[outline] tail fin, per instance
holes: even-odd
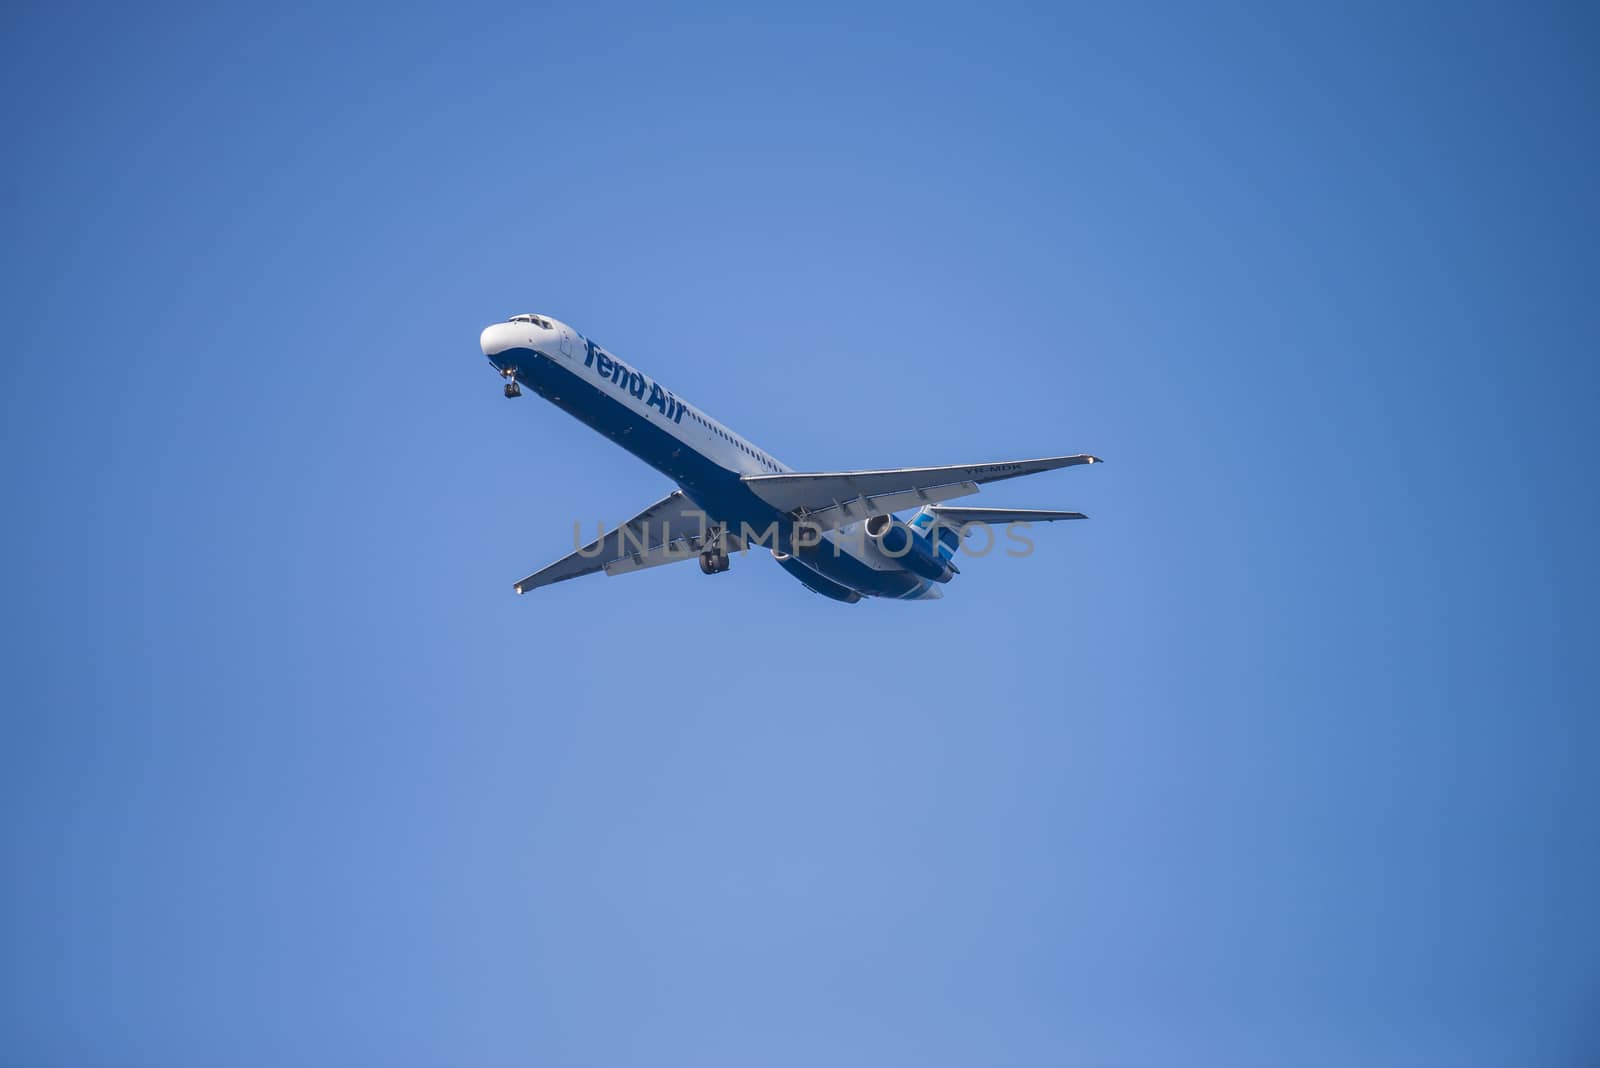
[[[906,524],[923,540],[928,543],[938,557],[945,562],[950,562],[960,547],[961,536],[959,523],[947,521],[938,522],[940,509],[936,506],[924,506]]]

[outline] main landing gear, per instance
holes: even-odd
[[[730,557],[723,545],[723,531],[719,528],[709,540],[705,549],[699,556],[699,566],[704,574],[713,575],[728,571],[731,566]]]
[[[500,371],[501,376],[507,381],[504,387],[504,396],[509,399],[517,398],[523,395],[515,376],[515,369],[505,368]]]

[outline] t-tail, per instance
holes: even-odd
[[[938,583],[945,583],[960,572],[952,560],[960,545],[960,530],[937,522],[936,511],[933,507],[924,507],[909,521],[901,521],[890,515],[874,516],[866,522],[866,533],[876,541],[879,550],[919,577]]]
[[[874,516],[865,523],[866,532],[877,544],[879,550],[919,577],[938,583],[947,583],[960,571],[953,561],[966,532],[972,526],[1038,522],[1088,518],[1081,512],[958,507],[931,505],[920,508],[907,522],[890,515]]]

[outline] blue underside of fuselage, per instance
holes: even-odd
[[[737,472],[727,469],[672,435],[655,421],[648,419],[546,355],[530,349],[509,349],[488,358],[499,369],[513,369],[518,382],[603,434],[675,482],[702,511],[737,532],[743,523],[761,533],[777,522],[782,546],[793,545],[793,523],[750,491]],[[834,583],[868,596],[911,599],[925,592],[933,584],[905,570],[879,570],[825,542],[798,555],[804,565]]]

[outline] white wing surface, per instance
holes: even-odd
[[[609,575],[617,575],[696,557],[714,532],[714,523],[680,491],[675,491],[646,509],[617,529],[606,533],[571,553],[516,583],[516,592],[522,593],[558,582],[602,571]],[[736,535],[725,534],[724,548],[733,551],[743,545]]]
[[[1100,462],[1097,457],[1082,454],[985,464],[811,473],[793,473],[744,476],[744,481],[757,496],[779,510],[801,516],[825,529],[840,527],[863,518],[936,503],[975,493],[982,484],[1073,466]]]

